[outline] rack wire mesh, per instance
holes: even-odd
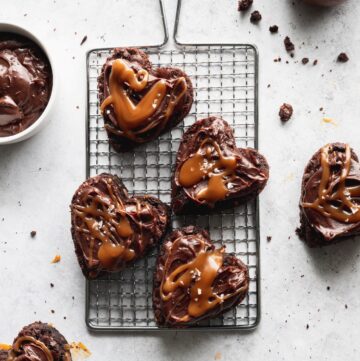
[[[234,130],[237,146],[257,148],[257,50],[249,45],[222,46],[185,46],[177,50],[162,50],[158,48],[143,48],[149,55],[154,66],[170,66],[182,68],[191,78],[194,86],[195,98],[192,110],[183,123],[154,141],[136,148],[132,152],[117,154],[109,144],[99,109],[97,81],[101,68],[111,49],[92,50],[88,55],[88,71],[87,160],[87,175],[92,176],[104,172],[114,173],[121,177],[130,193],[154,195],[166,203],[170,203],[171,179],[176,153],[184,131],[197,119],[214,115],[220,116],[231,124]],[[157,330],[152,308],[152,279],[158,250],[154,249],[149,255],[122,272],[117,274],[112,274],[97,280],[87,281],[86,304],[86,324],[93,331],[146,330]],[[193,329],[250,329],[258,324],[260,315],[259,294],[259,222],[257,201],[254,200],[235,208],[208,215],[175,216],[172,220],[172,227],[194,224],[208,229],[216,245],[226,245],[227,252],[233,252],[248,265],[250,273],[250,286],[248,296],[238,307],[216,319],[199,324]]]

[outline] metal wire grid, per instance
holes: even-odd
[[[94,50],[88,54],[88,93],[87,172],[89,177],[104,172],[114,173],[121,177],[131,194],[151,194],[168,203],[170,202],[170,186],[173,167],[177,150],[184,131],[197,119],[211,115],[217,115],[228,121],[233,127],[238,147],[257,147],[257,50],[249,45],[237,46],[187,46],[179,50],[160,50],[156,48],[144,48],[155,66],[173,66],[182,68],[192,79],[195,92],[195,99],[191,112],[182,124],[156,140],[139,147],[128,153],[118,154],[110,146],[103,125],[103,119],[99,111],[97,79],[103,64],[110,53],[110,49]],[[86,322],[89,328],[95,331],[144,330],[159,330],[155,323],[152,306],[152,282],[157,250],[153,250],[149,255],[121,273],[109,275],[101,279],[87,282],[86,303]],[[177,227],[194,224],[209,229],[212,239],[218,246],[224,244],[228,252],[233,252],[249,266],[250,276],[250,287],[248,295],[241,305],[217,319],[202,323],[193,329],[247,329],[255,327],[259,321],[259,268],[258,210],[257,201],[254,200],[236,208],[209,215],[174,216],[172,220],[172,227]]]

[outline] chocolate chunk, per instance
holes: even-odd
[[[27,360],[31,361],[40,360],[67,361],[71,361],[72,360],[68,342],[66,340],[55,328],[46,323],[36,322],[23,328],[15,339],[11,349],[9,352],[9,360]]]
[[[166,239],[161,249],[154,275],[153,300],[154,313],[157,323],[161,326],[165,325],[173,327],[185,327],[193,325],[202,320],[216,317],[236,306],[242,301],[248,292],[249,284],[249,278],[248,267],[239,259],[233,255],[227,254],[223,248],[215,249],[207,231],[193,226],[189,226],[174,231]]]
[[[201,212],[222,208],[232,207],[258,195],[264,188],[269,176],[269,167],[265,158],[256,150],[249,148],[237,148],[233,131],[227,122],[220,118],[210,117],[195,122],[184,134],[177,153],[174,175],[172,181],[172,207],[175,214]]]
[[[277,25],[274,25],[269,27],[269,31],[272,33],[277,33],[279,28],[278,27]]]
[[[258,23],[262,18],[262,17],[259,11],[255,11],[251,13],[250,20],[253,23]]]
[[[165,234],[170,220],[169,207],[156,198],[149,196],[143,196],[129,197],[127,190],[119,178],[109,174],[104,173],[87,180],[80,186],[73,197],[71,205],[72,235],[79,264],[85,276],[89,278],[94,278],[106,272],[118,272],[132,262],[144,256],[150,248],[159,243]]]
[[[38,45],[29,39],[12,33],[0,33],[0,137],[4,137],[14,135],[23,131],[32,125],[40,117],[47,105],[52,91],[52,73],[50,64],[45,54]]]
[[[239,0],[238,5],[238,11],[244,11],[248,10],[251,6],[253,2],[253,0]]]
[[[343,52],[339,54],[337,58],[337,61],[340,62],[344,63],[348,61],[349,59],[348,55],[345,53]]]
[[[285,48],[287,52],[290,52],[295,50],[295,48],[294,44],[293,44],[288,36],[286,36],[284,40],[284,42]]]
[[[139,49],[135,48],[116,48],[105,63],[98,79],[99,99],[105,122],[105,126],[110,142],[117,151],[127,151],[136,145],[151,141],[176,126],[190,111],[193,100],[193,88],[189,77],[181,70],[177,68],[167,67],[153,68],[147,54]],[[122,106],[123,102],[129,105],[128,107]]]
[[[309,63],[309,58],[306,58],[306,57],[302,59],[302,64],[307,65],[305,64]]]
[[[360,164],[357,156],[347,144],[339,143],[332,143],[325,146],[315,153],[309,162],[305,169],[302,184],[300,204],[300,227],[297,232],[300,238],[302,239],[311,247],[327,245],[346,239],[348,237],[360,234],[360,203],[358,195],[360,192]]]
[[[33,239],[36,235],[38,233],[34,230],[30,232],[30,235]]]
[[[285,122],[289,120],[292,116],[293,112],[293,107],[289,104],[285,103],[280,107],[279,114],[281,121]]]

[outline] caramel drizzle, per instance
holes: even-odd
[[[224,247],[213,251],[207,251],[205,241],[201,240],[201,248],[193,260],[176,268],[162,283],[160,287],[160,294],[163,301],[165,302],[170,300],[177,288],[189,289],[190,299],[188,307],[188,314],[178,319],[181,323],[189,321],[191,317],[199,317],[203,315],[208,311],[212,309],[218,304],[222,303],[229,298],[234,296],[242,291],[242,288],[233,293],[225,295],[219,295],[214,292],[213,285],[219,270],[222,267],[224,258]],[[173,247],[183,239],[179,238],[173,242]],[[165,271],[170,265],[165,264]]]
[[[202,189],[196,194],[196,199],[214,202],[225,199],[229,192],[228,183],[237,177],[235,173],[237,166],[237,161],[236,157],[228,157],[224,156],[217,142],[211,139],[205,139],[196,153],[184,162],[179,173],[179,183],[185,187],[192,187],[208,177],[208,183],[206,187]],[[212,158],[213,148],[218,155],[218,159],[214,161]],[[207,146],[204,152],[204,146]]]
[[[34,344],[35,347],[37,347],[42,350],[46,357],[48,361],[54,361],[52,353],[50,351],[46,345],[42,342],[30,336],[22,336],[24,337],[19,337],[14,345],[13,345],[12,349],[9,354],[8,359],[7,361],[16,361],[17,357],[22,355],[16,355],[22,352],[20,349],[23,344],[26,343]]]
[[[334,185],[331,185],[333,176],[330,169],[329,154],[331,150],[331,145],[329,144],[322,148],[321,153],[321,160],[322,174],[318,192],[318,196],[314,202],[310,203],[302,203],[303,208],[310,208],[315,210],[323,215],[344,223],[354,223],[360,221],[360,206],[352,202],[352,197],[360,197],[360,186],[346,187],[346,180],[350,172],[351,166],[351,150],[348,144],[345,148],[345,159],[338,183],[338,188],[334,191]]]
[[[118,260],[131,261],[135,256],[134,250],[128,248],[119,242],[119,237],[126,240],[134,234],[127,216],[124,205],[120,198],[115,195],[112,186],[112,181],[110,178],[106,183],[109,196],[99,193],[94,187],[84,196],[91,197],[91,203],[85,206],[77,205],[73,206],[76,215],[82,220],[83,226],[77,226],[76,230],[90,236],[89,257],[89,264],[93,264],[93,255],[96,241],[100,241],[101,245],[97,255],[100,262],[103,266],[110,269],[115,266]],[[90,196],[89,193],[94,191],[98,193],[94,196]],[[121,216],[120,221],[116,220],[119,213]]]
[[[145,69],[141,69],[136,72],[127,61],[121,59],[117,59],[113,61],[109,81],[109,96],[101,103],[101,112],[103,113],[108,106],[112,104],[115,114],[117,123],[120,129],[119,134],[124,134],[129,138],[139,140],[138,136],[148,131],[161,124],[158,130],[159,133],[164,127],[167,121],[172,114],[175,107],[184,95],[187,89],[186,79],[183,77],[176,79],[173,89],[167,94],[168,85],[166,79],[159,79],[137,103],[135,104],[128,94],[128,89],[138,93],[143,91],[146,87],[149,81],[149,74]],[[161,106],[168,96],[170,98],[168,104],[164,112],[158,119],[151,122],[149,121],[151,117]]]

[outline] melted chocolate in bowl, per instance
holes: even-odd
[[[17,134],[25,130],[37,121],[45,109],[49,101],[52,89],[52,71],[48,58],[42,49],[33,41],[26,37],[17,34],[6,32],[0,32],[0,137],[5,137]]]

